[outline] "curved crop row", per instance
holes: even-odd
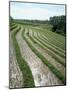
[[[42,29],[38,28],[38,31],[39,29],[42,33],[43,31],[43,34],[48,36],[52,38],[50,39],[56,40],[56,42],[61,43],[59,44],[64,45],[64,40],[61,38],[64,38],[64,36],[62,36],[49,30],[47,29],[43,30],[45,29]]]
[[[61,51],[59,51],[57,47],[57,49],[53,46],[55,45],[53,45],[46,40],[40,35],[38,34],[40,33],[37,34],[38,38],[39,38],[43,41],[49,45],[50,45],[51,48],[55,50],[56,53],[60,55],[60,56],[65,58],[65,54]]]
[[[65,61],[63,61],[60,57],[56,56],[58,55],[56,54],[52,51],[46,47],[45,46],[44,42],[43,44],[42,41],[38,39],[35,37],[33,38],[35,39],[39,42],[36,43],[40,45],[40,46],[48,52],[48,54],[53,55],[51,56],[57,60],[55,61],[57,61],[61,64],[65,66]],[[36,41],[35,40],[35,42],[36,42]],[[40,43],[41,44],[39,44],[39,43]]]
[[[34,86],[34,81],[31,70],[30,69],[27,63],[24,59],[25,58],[22,58],[20,51],[19,46],[15,37],[17,33],[18,33],[21,28],[21,26],[19,29],[15,30],[12,34],[13,43],[15,50],[15,52],[17,60],[18,63],[21,71],[22,71],[24,80],[24,87],[34,87],[35,85]]]
[[[32,28],[34,29],[41,32],[42,34],[48,38],[50,42],[64,50],[65,48],[64,44],[65,45],[64,41],[63,40],[62,44],[60,39],[60,38],[61,38],[62,40],[61,36],[59,39],[58,37],[60,36],[58,35],[57,35],[54,33],[50,31],[45,29],[45,30],[38,28],[39,29],[35,28]]]
[[[16,24],[13,22],[8,23],[10,24],[10,27]]]
[[[63,50],[55,45],[51,43],[47,40],[46,39],[44,35],[41,35],[43,34],[39,32],[41,37],[45,42],[49,44],[53,47],[59,51],[64,54],[65,53],[64,50]]]
[[[53,66],[56,67],[58,70],[60,70],[61,73],[64,74],[65,77],[65,67],[61,64],[59,62],[57,62],[57,60],[54,59],[52,56],[52,55],[48,54],[48,52],[41,47],[40,43],[38,43],[38,40],[35,39],[33,36],[33,32],[31,32],[31,30],[29,30],[29,35],[31,37],[31,39],[33,41],[33,44],[39,52],[45,57]],[[30,34],[30,32],[32,33]],[[31,35],[32,34],[32,35]]]
[[[43,42],[47,48],[48,48],[54,52],[55,53],[64,58],[65,58],[65,55],[60,52],[49,44],[42,39],[38,34],[37,32],[37,37],[36,38]]]
[[[10,27],[10,31],[11,31],[17,27],[17,24],[14,25]]]
[[[65,45],[64,40],[62,44],[61,42],[60,40],[59,42],[60,38],[58,40],[56,36],[54,36],[50,33],[45,33],[47,34],[43,33],[43,35],[48,36],[51,43],[52,43],[64,50],[65,50]],[[49,36],[49,34],[50,34],[50,35]]]
[[[31,37],[29,36],[29,33],[27,33],[25,36],[24,33],[25,32],[25,28],[24,31],[22,33],[23,39],[23,37],[29,46],[32,50],[42,60],[43,63],[46,64],[48,67],[65,84],[65,77],[60,73],[61,72],[54,67],[49,61],[46,60],[46,58],[43,55],[41,55],[41,53],[37,51],[37,49],[31,44],[31,42],[29,41],[29,39],[33,42],[33,40],[31,39]],[[27,38],[27,37],[29,37]],[[28,39],[29,38],[29,39]]]

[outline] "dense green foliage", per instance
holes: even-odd
[[[52,31],[60,34],[65,35],[66,33],[66,16],[53,16],[55,17],[50,17],[50,22],[53,26]]]

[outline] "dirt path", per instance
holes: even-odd
[[[23,77],[18,65],[16,58],[14,49],[12,40],[11,35],[10,33],[10,46],[9,50],[10,54],[9,60],[10,60],[9,64],[10,64],[9,68],[10,68],[9,72],[10,78],[10,83],[9,81],[10,88],[12,88],[23,87]]]
[[[24,56],[24,57],[30,68],[32,72],[35,84],[35,86],[42,86],[55,85],[62,85],[61,81],[49,70],[47,66],[43,64],[41,60],[34,54],[25,41],[22,37],[22,30],[20,30],[20,31],[16,36],[16,38],[18,42],[22,56]]]

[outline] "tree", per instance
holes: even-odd
[[[58,33],[62,34],[63,35],[67,34],[66,33],[66,16],[61,15],[63,16],[58,16],[50,17],[50,22],[53,26],[52,31]]]

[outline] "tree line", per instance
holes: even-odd
[[[50,24],[54,25],[53,26],[52,31],[63,35],[66,35],[66,16],[61,15],[63,16],[58,16],[50,17],[50,21],[49,19]]]
[[[30,25],[34,25],[32,26],[36,25],[34,26],[38,25],[41,25],[42,23],[45,27],[45,24],[51,24],[52,25],[52,29],[50,29],[54,32],[64,35],[66,35],[66,16],[62,15],[60,16],[54,16],[49,18],[51,19],[47,20],[27,20],[17,19],[14,21],[21,23],[21,24]],[[10,15],[10,21],[13,21],[13,19]]]

